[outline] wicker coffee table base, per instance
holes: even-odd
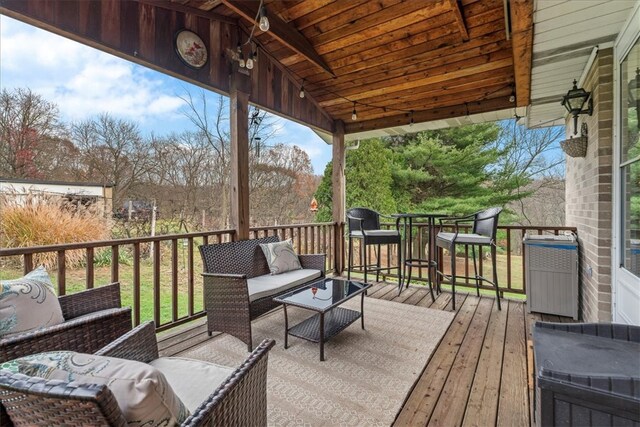
[[[320,344],[320,361],[324,361],[324,344],[331,338],[346,328],[360,318],[363,331],[364,329],[364,313],[363,308],[365,292],[361,293],[361,308],[360,312],[340,307],[335,307],[326,313],[320,312],[290,328],[288,324],[287,304],[283,304],[285,320],[285,327],[284,348],[288,349],[288,336],[290,335]]]

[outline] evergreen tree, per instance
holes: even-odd
[[[393,213],[398,209],[391,190],[393,181],[391,169],[391,151],[378,139],[372,139],[361,142],[357,150],[347,150],[345,166],[346,194],[346,209],[353,207],[367,207],[383,213]],[[326,166],[324,175],[315,195],[320,206],[315,220],[323,222],[332,220],[332,162]]]

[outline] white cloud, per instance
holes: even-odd
[[[58,105],[64,120],[80,120],[105,112],[120,117],[140,122],[175,120],[183,101],[173,93],[174,86],[166,83],[169,78],[124,60],[70,40],[2,16],[0,20],[1,33],[0,54],[0,84],[3,88],[28,87]]]

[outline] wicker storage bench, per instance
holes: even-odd
[[[615,324],[564,324],[536,322],[533,332],[536,374],[535,409],[537,426],[571,425],[576,426],[608,426],[621,425],[640,426],[640,327]]]
[[[121,308],[120,286],[118,282],[108,285],[83,291],[78,293],[58,297],[65,322],[60,324],[35,331],[4,338],[0,338],[0,363],[27,355],[48,351],[67,350],[85,353],[92,353],[125,334],[132,329],[131,308]]]
[[[298,255],[303,270],[296,270],[276,275],[271,275],[265,256],[259,244],[279,242],[277,235],[264,238],[200,246],[200,252],[203,260],[204,304],[207,315],[207,329],[210,336],[214,332],[224,332],[234,336],[248,345],[248,351],[252,351],[251,321],[278,306],[272,298],[325,277],[325,254]]]

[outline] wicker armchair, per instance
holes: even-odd
[[[132,329],[131,308],[121,308],[120,289],[119,282],[101,287],[91,289],[74,294],[58,297],[65,322],[60,324],[35,331],[4,338],[0,338],[0,362],[6,361],[28,355],[47,351],[68,350],[86,353],[92,353],[125,334]]]
[[[0,427],[10,427],[14,425],[35,425],[50,426],[54,425],[77,426],[93,425],[126,426],[126,422],[111,391],[104,385],[87,385],[71,386],[67,383],[5,372],[0,375],[0,401],[6,410],[0,405]],[[187,426],[261,426],[267,424],[267,407],[266,386],[268,353],[275,341],[265,339],[230,376],[194,410],[182,425]],[[147,363],[159,357],[154,322],[146,322],[96,353],[100,355],[127,359]]]
[[[264,238],[200,246],[204,269],[203,277],[204,283],[204,302],[207,315],[207,327],[209,335],[214,331],[227,333],[236,337],[248,345],[248,351],[252,350],[251,321],[277,307],[280,304],[272,300],[275,296],[289,292],[292,288],[251,301],[248,280],[270,274],[266,259],[259,244],[279,242],[277,235]],[[325,254],[298,255],[303,269],[320,270],[320,276],[312,280],[318,280],[325,275]],[[303,286],[311,282],[306,281],[295,286]]]

